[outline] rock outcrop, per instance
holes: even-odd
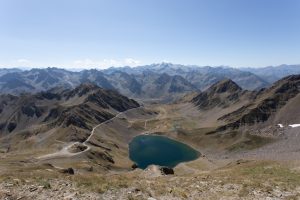
[[[160,170],[163,175],[173,175],[174,174],[174,170],[172,168],[166,167],[160,167]]]

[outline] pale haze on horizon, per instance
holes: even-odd
[[[0,0],[0,67],[46,67],[51,66],[69,68],[106,68],[112,66],[136,66],[154,63],[167,62],[182,64],[192,64],[202,66],[217,66],[221,65],[235,67],[259,67],[284,64],[300,64],[300,0],[254,0],[250,1],[242,0],[188,0],[184,1],[174,0],[126,0],[122,1],[110,0],[53,0],[49,1],[31,0]]]

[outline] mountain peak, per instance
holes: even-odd
[[[213,91],[217,93],[218,93],[231,92],[229,93],[240,91],[243,89],[233,81],[230,79],[225,79],[223,80],[222,80],[218,82],[211,86],[209,90]]]
[[[83,83],[76,87],[76,89],[91,89],[89,90],[100,88],[95,84],[90,82],[86,82],[84,83]]]
[[[218,82],[213,85],[209,88],[203,92],[200,92],[197,96],[192,99],[192,102],[201,109],[210,109],[217,106],[220,107],[226,107],[238,101],[240,96],[242,93],[243,89],[236,84],[236,83],[229,79],[225,79],[223,80]]]
[[[92,83],[89,82],[83,83],[78,86],[73,90],[72,89],[68,95],[70,97],[71,97],[77,94],[79,97],[90,92],[99,88],[101,88]]]

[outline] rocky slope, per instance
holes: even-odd
[[[112,118],[118,113],[132,108],[139,107],[139,104],[135,101],[119,94],[115,91],[103,89],[93,84],[82,84],[72,90],[70,89],[63,90],[58,88],[32,95],[26,94],[18,96],[8,95],[1,95],[0,100],[1,104],[0,109],[1,114],[0,119],[0,137],[14,138],[19,137],[27,138],[34,134],[56,131],[56,134],[51,135],[52,139],[46,142],[50,144],[53,138],[65,141],[79,141],[84,140],[95,125]]]
[[[243,125],[253,125],[257,123],[265,122],[271,118],[271,117],[276,115],[277,113],[284,105],[289,104],[290,100],[297,96],[300,91],[300,75],[293,75],[282,79],[276,82],[269,88],[265,90],[259,91],[254,101],[233,112],[226,115],[220,118],[220,120],[225,120],[230,123],[226,126],[229,127],[236,128]],[[294,114],[292,113],[285,113],[285,115]]]
[[[236,83],[229,79],[224,80],[212,85],[211,87],[203,92],[200,93],[192,99],[192,102],[200,109],[206,110],[211,109],[217,106],[223,108],[227,107],[241,100],[241,97],[247,93],[247,91],[243,91],[241,87],[239,87]]]
[[[292,103],[295,113],[298,108],[295,104],[297,102],[296,98],[300,91],[300,75],[293,75],[284,78],[276,82],[269,88],[254,92],[244,91],[231,80],[224,80],[212,86],[192,99],[192,103],[200,109],[208,110],[217,107],[225,108],[239,104],[241,105],[217,119],[221,121],[224,121],[226,125],[219,128],[219,130],[224,130],[228,128],[238,128],[247,125],[253,125],[269,121],[270,123],[274,121],[279,122],[279,118],[281,119],[285,118],[281,115],[288,116],[294,114],[290,105]],[[280,111],[284,106],[285,111],[289,110],[291,112],[280,112]],[[275,117],[280,113],[280,117]]]

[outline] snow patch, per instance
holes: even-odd
[[[285,127],[281,124],[279,124],[277,125],[281,128]]]
[[[293,125],[288,125],[293,128],[298,127],[300,127],[300,124],[291,124]]]

